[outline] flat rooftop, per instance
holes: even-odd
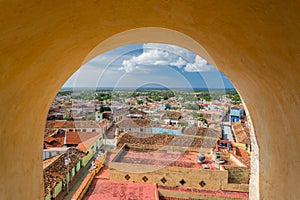
[[[205,154],[205,162],[200,165],[196,160],[198,152],[184,151],[183,152],[179,151],[170,151],[158,149],[156,150],[151,149],[147,149],[147,147],[138,147],[140,148],[132,147],[127,146],[129,145],[124,145],[122,149],[118,153],[112,161],[113,162],[124,163],[137,164],[157,166],[167,166],[172,167],[187,168],[204,169],[202,164],[208,165],[210,170],[216,170],[215,163],[212,159],[212,156],[208,154]],[[227,157],[225,165],[238,166],[236,162]]]
[[[196,157],[198,153],[194,152],[179,152],[159,150],[146,150],[142,149],[130,148],[126,146],[125,148],[122,148],[118,154],[112,162],[124,163],[137,164],[157,166],[182,167],[180,168],[194,168],[203,169],[202,164],[196,163]],[[210,155],[207,155],[205,164],[209,165],[210,169],[216,169]]]
[[[92,183],[87,192],[83,200],[97,200],[101,199],[118,200],[122,199],[127,200],[131,199],[148,200],[159,200],[159,197],[157,188],[155,184],[136,183],[126,182],[112,181],[103,179],[99,179],[95,178]]]

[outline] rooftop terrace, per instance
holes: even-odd
[[[210,170],[216,170],[215,163],[212,159],[212,156],[207,154],[205,156],[205,163],[200,164],[195,160],[199,152],[171,151],[164,150],[158,149],[147,149],[147,147],[141,147],[137,148],[132,146],[124,145],[124,146],[115,157],[112,162],[124,163],[135,164],[147,165],[158,166],[167,166],[172,167],[187,168],[204,169],[202,164],[206,164]],[[234,161],[229,158],[226,161],[226,165],[238,166]]]
[[[146,200],[158,200],[159,198],[157,188],[155,184],[148,184],[138,183],[124,182],[114,181],[99,179],[95,178],[92,183],[87,193],[83,199],[84,200],[91,200],[106,199],[113,200],[126,199],[130,199],[135,200],[133,199]]]

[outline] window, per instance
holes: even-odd
[[[86,132],[86,129],[82,129],[82,132]]]

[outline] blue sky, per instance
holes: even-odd
[[[147,85],[160,85],[169,88],[233,88],[232,84],[227,77],[204,59],[190,51],[180,47],[166,44],[150,43],[134,44],[123,46],[100,55],[85,64],[76,72],[70,78],[62,87],[110,87],[119,88],[129,87],[138,88]]]

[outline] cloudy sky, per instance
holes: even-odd
[[[169,88],[234,88],[228,78],[205,60],[192,52],[180,47],[172,45],[152,43],[145,43],[143,44],[135,44],[124,46],[118,48],[100,55],[85,64],[65,83],[63,87],[105,87],[122,88],[126,87],[137,88],[145,86],[157,85]]]

